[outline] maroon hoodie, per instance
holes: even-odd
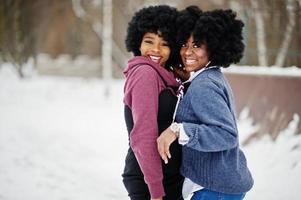
[[[124,89],[124,104],[128,106],[131,109],[134,123],[134,126],[130,134],[130,144],[141,169],[144,175],[144,179],[149,189],[152,198],[156,198],[164,196],[163,175],[160,156],[157,150],[157,145],[156,140],[158,136],[158,127],[157,120],[159,95],[162,90],[169,86],[174,87],[180,86],[175,79],[173,73],[168,71],[158,64],[145,57],[137,56],[129,60],[127,68],[123,71],[126,78]]]

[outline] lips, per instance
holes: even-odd
[[[152,61],[156,63],[160,63],[160,61],[162,57],[161,56],[157,56],[149,55],[149,57]]]

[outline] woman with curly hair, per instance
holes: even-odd
[[[176,29],[174,27],[177,15],[177,9],[162,5],[144,8],[135,13],[131,21],[129,22],[126,39],[126,46],[128,51],[133,53],[135,56],[128,61],[128,65],[124,72],[126,79],[124,90],[125,119],[129,135],[129,147],[125,162],[125,166],[123,174],[123,182],[127,190],[129,197],[133,200],[165,199],[174,200],[183,199],[181,193],[182,185],[184,178],[180,174],[181,146],[176,143],[170,147],[173,157],[168,165],[164,165],[161,160],[157,148],[156,140],[161,132],[167,128],[171,123],[173,114],[177,99],[175,95],[175,90],[179,85],[169,67],[176,61],[176,42],[175,33]]]
[[[234,101],[232,91],[228,82],[221,71],[221,67],[228,67],[230,64],[239,62],[243,54],[244,46],[242,36],[243,21],[236,19],[236,14],[231,10],[217,10],[205,12],[195,21],[191,7],[181,12],[177,23],[182,24],[189,23],[194,25],[187,28],[179,26],[178,33],[178,40],[181,45],[180,54],[186,70],[193,73],[188,81],[191,83],[187,91],[177,107],[176,118],[177,123],[174,123],[162,133],[158,139],[158,150],[162,158],[166,163],[173,153],[169,151],[170,144],[177,139],[182,146],[182,159],[181,172],[185,179],[183,186],[183,197],[192,196],[191,200],[215,200],[219,199],[228,200],[242,200],[247,192],[253,187],[253,179],[247,166],[247,162],[244,154],[239,147],[238,133],[236,121]]]

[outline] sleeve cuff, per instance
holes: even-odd
[[[179,136],[178,140],[179,144],[184,145],[186,145],[188,143],[189,139],[189,138],[185,131],[182,123],[179,123],[180,130],[179,132]]]

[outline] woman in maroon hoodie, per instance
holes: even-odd
[[[176,60],[175,26],[174,26],[177,14],[177,10],[168,6],[162,5],[144,8],[135,13],[128,26],[126,41],[126,46],[128,51],[133,53],[135,56],[128,61],[128,65],[124,72],[126,79],[124,90],[125,119],[129,135],[129,147],[125,162],[125,166],[123,174],[123,182],[128,192],[129,197],[133,200],[163,200],[174,200],[183,199],[181,193],[183,178],[179,172],[181,157],[181,151],[179,143],[173,143],[171,149],[173,156],[166,165],[162,163],[160,156],[157,150],[157,145],[156,141],[160,133],[164,130],[171,124],[174,110],[177,99],[175,95],[175,90],[179,86],[173,74],[169,69]]]

